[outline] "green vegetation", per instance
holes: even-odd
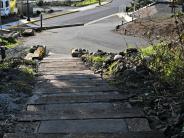
[[[154,1],[150,0],[134,0],[129,4],[132,4],[128,7],[127,8],[127,12],[131,12],[134,11],[134,7],[135,7],[135,10],[137,10],[147,5],[152,3]],[[134,5],[135,5],[136,6],[134,6]]]
[[[142,65],[146,68],[152,71],[155,75],[154,77],[158,79],[159,83],[166,84],[169,86],[175,87],[176,89],[180,89],[184,88],[184,54],[184,50],[182,46],[178,43],[174,43],[160,42],[160,43],[153,45],[147,46],[149,47],[139,49],[139,53],[134,56],[130,56],[125,54],[125,58],[126,60],[122,62],[116,61],[112,61],[106,68],[104,74],[110,77],[112,76],[114,77],[118,77],[122,78],[123,71],[126,69],[132,68],[133,66],[137,66]],[[106,60],[108,56],[106,55],[102,56],[88,55],[86,60],[92,64],[94,68],[98,69],[103,68],[103,63],[107,61]],[[126,64],[130,65],[128,66],[130,67],[125,67]]]
[[[1,45],[6,47],[7,48],[13,48],[17,46],[20,42],[18,40],[11,38],[6,38],[0,37],[0,43]]]
[[[82,0],[84,1],[74,3],[74,5],[80,7],[89,5],[97,3],[99,3],[99,0]]]
[[[37,3],[37,5],[41,7],[44,6],[52,6],[50,5],[55,6],[73,6],[80,7],[87,6],[93,4],[99,3],[99,2],[99,0],[85,0],[73,2],[71,1],[59,1],[47,2],[43,2],[43,0],[39,0]],[[100,2],[102,2],[106,0],[101,0]]]
[[[23,72],[30,75],[34,75],[35,73],[34,69],[31,67],[24,66],[21,70],[23,71],[21,72]]]
[[[0,84],[0,88],[1,92],[8,92],[14,90],[12,91],[18,92],[22,92],[27,94],[31,94],[32,89],[34,82],[34,76],[36,72],[36,63],[32,61],[27,61],[23,59],[8,59],[10,60],[6,60],[1,63],[0,64],[0,71],[1,73],[0,78],[1,76]]]
[[[153,46],[149,46],[145,48],[141,48],[140,50],[142,54],[142,57],[153,55],[155,52]]]
[[[108,70],[107,74],[111,75],[115,73],[116,71],[117,73],[118,67],[119,62],[117,61],[113,62],[108,68]]]
[[[183,86],[184,72],[184,59],[183,48],[178,44],[164,43],[163,42],[152,46],[149,46],[151,47],[141,49],[143,58],[144,57],[147,56],[149,56],[153,59],[148,63],[148,67],[159,75],[161,80],[168,83],[169,84],[175,85],[177,87]]]
[[[94,62],[103,63],[105,61],[106,57],[104,56],[100,56],[90,55],[87,57],[89,61]]]

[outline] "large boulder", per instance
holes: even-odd
[[[114,59],[113,61],[113,57],[114,56],[111,55],[107,56],[103,63],[103,68],[106,68],[113,63]]]
[[[79,57],[80,53],[78,49],[72,49],[71,53],[72,57]]]
[[[47,47],[43,46],[37,45],[39,46],[33,46],[30,50],[30,54],[29,52],[25,58],[27,60],[32,60],[36,59],[40,60],[43,59],[43,58],[46,54],[46,48]]]
[[[46,52],[45,47],[38,46],[40,47],[36,48],[38,49],[34,51],[34,54],[33,59],[39,59],[40,60],[44,58],[42,57],[44,57]]]
[[[83,55],[88,54],[88,51],[85,49],[79,48],[75,48],[71,50],[71,53],[72,57],[81,57]]]
[[[22,33],[22,35],[26,37],[29,36],[34,36],[35,35],[35,31],[32,29],[25,29]]]
[[[136,48],[130,48],[126,49],[126,52],[128,56],[137,56],[139,52],[140,51]]]
[[[105,52],[101,50],[98,50],[92,54],[95,56],[101,56],[106,55],[106,52]]]
[[[115,55],[114,57],[114,61],[121,60],[123,59],[123,56],[118,54],[119,55]]]

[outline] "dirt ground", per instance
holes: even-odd
[[[121,26],[120,29],[117,30],[117,32],[121,34],[137,36],[149,39],[161,39],[168,40],[173,39],[178,37],[178,31],[177,27],[178,25],[181,33],[182,30],[180,29],[184,26],[182,26],[182,22],[177,20],[178,24],[176,24],[176,19],[173,17],[168,17],[166,18],[151,18],[139,19],[133,22],[129,23],[126,25]],[[183,16],[182,19],[184,19]]]

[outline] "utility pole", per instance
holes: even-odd
[[[31,21],[30,18],[30,17],[29,10],[30,12],[29,7],[29,0],[27,0],[27,21]]]
[[[99,0],[99,4],[101,7],[101,0]]]
[[[135,14],[136,8],[136,1],[134,0],[133,10],[132,19],[133,22]]]
[[[171,6],[171,13],[174,13],[175,15],[176,9],[177,5],[176,7],[176,2],[177,1],[173,0],[171,2],[170,8]]]
[[[2,0],[0,0],[0,29],[2,29],[2,20],[1,16],[2,4]],[[1,31],[0,33],[1,35]]]
[[[40,26],[42,32],[43,24],[43,16],[41,12],[40,17]]]

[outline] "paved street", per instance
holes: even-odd
[[[121,24],[122,19],[117,16],[113,16],[106,19],[96,22],[96,23],[78,27],[65,28],[49,30],[37,34],[33,37],[26,38],[24,45],[29,47],[33,45],[37,45],[39,44],[46,45],[49,50],[54,53],[66,54],[70,54],[71,48],[85,48],[91,51],[95,51],[99,49],[110,52],[117,52],[121,51],[130,46],[142,46],[146,43],[144,40],[139,38],[135,38],[131,36],[122,36],[113,32],[117,24]],[[121,7],[125,7],[128,3],[129,0],[121,1],[123,0],[113,0],[113,2],[104,6],[98,7],[94,9],[67,15],[54,18],[44,21],[45,26],[58,25],[68,24],[83,23],[88,23],[92,21],[100,19],[107,16],[111,15],[120,11]]]
[[[113,0],[112,3],[110,3],[106,5],[98,7],[97,8],[85,11],[72,14],[60,17],[54,18],[49,20],[45,20],[44,23],[45,26],[58,25],[70,24],[81,23],[85,23],[101,18],[118,12],[130,2],[130,0]]]
[[[54,53],[69,54],[72,48],[85,48],[91,51],[95,51],[99,49],[101,49],[110,52],[118,52],[128,47],[126,45],[127,42],[129,46],[138,45],[136,46],[141,46],[145,44],[145,41],[139,38],[135,38],[131,36],[122,36],[113,32],[112,30],[115,29],[115,26],[121,23],[121,19],[120,19],[116,16],[115,16],[93,24],[85,26],[66,28],[57,29],[44,31],[45,32],[39,33],[33,37],[26,38],[25,41],[24,45],[28,46],[29,47],[33,45],[41,44],[46,45],[49,50]]]
[[[110,15],[111,15],[118,12],[122,11],[122,9],[131,1],[129,0],[113,0],[112,3],[107,4],[107,5],[96,7],[95,9],[87,10],[82,12],[78,12],[73,14],[62,16],[55,18],[47,20],[44,21],[44,26],[61,25],[69,24],[82,23],[87,23],[94,20]],[[36,24],[40,25],[39,22]]]

